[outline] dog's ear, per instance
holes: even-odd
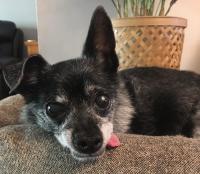
[[[28,92],[32,91],[34,88],[39,82],[41,76],[44,71],[50,66],[46,61],[41,55],[34,55],[28,58],[23,62],[6,66],[3,70],[3,75],[6,82],[6,83],[10,89],[10,94],[14,93],[15,92],[19,93]]]
[[[97,7],[93,14],[90,24],[89,30],[88,33],[84,47],[83,52],[83,57],[85,57],[93,59],[97,62],[99,66],[102,66],[105,71],[114,72],[116,72],[119,64],[118,59],[116,55],[115,48],[115,39],[111,21],[107,14],[106,13],[103,7],[99,6],[100,7]]]

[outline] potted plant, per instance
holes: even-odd
[[[119,57],[120,65],[120,69],[139,66],[157,66],[162,67],[179,69],[183,45],[184,37],[184,30],[187,25],[187,20],[183,18],[175,17],[167,17],[169,12],[177,0],[171,0],[169,6],[165,9],[167,5],[165,0],[111,0],[114,6],[118,15],[118,19],[112,20],[115,35],[116,39],[116,51]]]

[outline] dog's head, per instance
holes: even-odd
[[[102,154],[113,130],[112,120],[115,110],[115,100],[117,91],[116,91],[118,83],[117,76],[118,60],[115,51],[115,41],[111,21],[102,7],[98,7],[94,13],[91,21],[89,30],[83,50],[83,54],[81,58],[69,60],[52,65],[48,64],[41,56],[37,55],[31,57],[24,62],[22,68],[18,71],[19,77],[16,83],[12,78],[8,78],[9,68],[3,72],[9,86],[12,92],[20,93],[24,96],[27,102],[23,112],[29,121],[37,124],[47,131],[52,132],[61,144],[65,147],[69,148],[73,156],[78,159],[83,160],[93,158]]]

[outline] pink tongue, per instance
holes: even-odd
[[[108,142],[107,147],[108,148],[115,148],[119,146],[120,146],[120,142],[118,138],[115,134],[112,134]]]

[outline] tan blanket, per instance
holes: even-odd
[[[185,173],[192,174],[200,173],[200,141],[196,139],[192,139],[180,137],[153,137],[133,135],[123,134],[119,134],[122,145],[118,148],[113,150],[107,151],[103,157],[96,161],[91,163],[79,163],[71,158],[71,157],[57,142],[55,138],[36,127],[32,125],[16,125],[4,126],[10,123],[13,124],[17,121],[19,110],[23,104],[22,98],[18,95],[0,102],[0,124],[5,127],[0,128],[0,174],[66,174],[70,173],[91,174],[117,174],[140,173],[144,174],[151,173],[156,173],[160,174],[164,173],[177,174],[181,174]]]

